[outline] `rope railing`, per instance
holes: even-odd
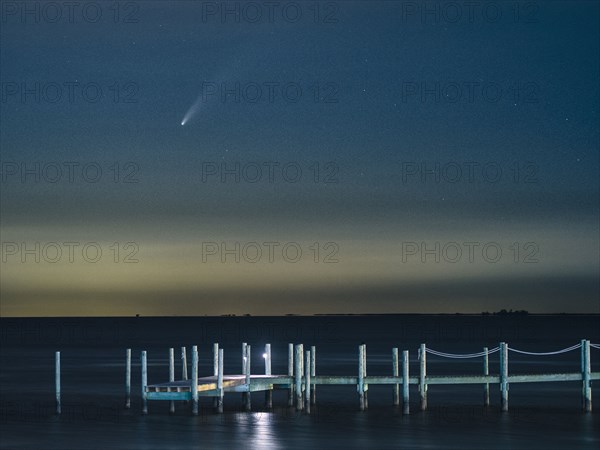
[[[434,355],[442,357],[459,359],[472,358],[482,357],[486,355],[492,354],[499,351],[499,346],[495,348],[491,349],[486,352],[473,353],[469,354],[454,354],[442,352],[437,351],[429,348],[425,348],[426,352]]]
[[[522,354],[538,356],[544,356],[555,355],[564,353],[575,350],[576,349],[581,348],[581,343],[556,351],[548,352],[532,352],[520,350],[509,347],[508,350],[518,353]]]
[[[436,356],[448,358],[461,359],[483,357],[483,356],[492,354],[499,351],[500,347],[496,347],[485,352],[483,352],[464,354],[455,354],[437,351],[430,348],[425,348],[426,352]],[[510,347],[507,349],[513,352],[527,355],[540,356],[547,356],[556,355],[572,351],[581,348],[581,342],[572,346],[560,350],[548,352],[533,352],[521,350]],[[600,350],[600,344],[590,343],[589,346]]]

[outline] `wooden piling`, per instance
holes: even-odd
[[[311,393],[311,351],[306,351],[305,368],[305,412],[310,415]]]
[[[218,392],[217,403],[217,413],[223,413],[224,390],[223,387],[223,378],[224,374],[223,371],[224,359],[224,354],[223,349],[219,349],[218,354],[218,362],[217,385]]]
[[[583,367],[582,379],[583,381],[583,408],[585,412],[590,413],[592,412],[592,393],[590,380],[591,378],[591,365],[590,344],[590,340],[583,340],[582,343]]]
[[[141,355],[141,379],[142,401],[142,414],[147,416],[148,412],[147,391],[148,380],[147,382],[147,352],[142,350]]]
[[[126,409],[130,409],[131,405],[131,349],[126,349],[126,359],[125,382],[125,389],[126,393],[125,406]]]
[[[580,372],[582,377],[581,394],[581,406],[583,411],[585,411],[585,395],[586,391],[585,374],[585,338],[580,341]]]
[[[251,395],[250,391],[251,379],[251,345],[247,344],[246,347],[246,361],[245,359],[246,371],[245,376],[246,384],[248,388],[248,392],[246,392],[245,407],[245,411],[251,411]]]
[[[192,391],[192,399],[193,403],[192,410],[192,415],[197,416],[199,411],[198,380],[198,353],[197,346],[192,346],[192,386],[191,384]]]
[[[246,360],[247,362],[247,343],[243,341],[242,346],[242,373],[245,377],[247,371],[246,366],[247,368]],[[242,407],[243,405],[244,409],[247,402],[248,393],[246,392],[245,392],[243,393],[242,394]]]
[[[270,376],[272,375],[271,370],[271,343],[267,343],[265,346],[264,358],[265,362],[265,375]],[[267,389],[265,392],[265,407],[270,410],[272,407],[272,401],[273,393],[272,389]]]
[[[217,377],[218,375],[218,367],[219,361],[218,357],[219,353],[219,344],[217,343],[213,343],[213,376]],[[213,407],[216,408],[218,407],[218,399],[216,396],[213,400]]]
[[[56,414],[59,415],[61,414],[61,370],[60,355],[60,351],[55,351],[55,390],[56,410]]]
[[[293,378],[294,374],[294,344],[289,342],[288,347],[288,376]],[[288,399],[288,406],[294,406],[294,387],[292,382],[290,385]]]
[[[169,381],[174,383],[175,377],[174,353],[174,348],[169,348]],[[175,413],[175,403],[172,399],[170,402],[170,413],[173,414]]]
[[[484,355],[483,358],[483,375],[489,375],[489,360],[488,347],[484,347],[483,350]],[[489,387],[489,383],[485,383],[484,386],[484,390],[483,394],[484,400],[484,406],[489,406],[490,404]]]
[[[216,376],[218,375],[219,355],[219,344],[217,343],[213,343],[213,375]]]
[[[358,383],[357,388],[359,396],[359,406],[361,411],[365,411],[364,383],[364,372],[365,374],[364,365],[365,360],[364,357],[364,346],[359,344],[358,371]]]
[[[367,359],[366,344],[362,344],[363,348],[363,377],[366,378],[367,376]],[[364,393],[364,405],[365,409],[368,409],[368,384],[364,383],[363,387]]]
[[[265,375],[271,376],[271,345],[272,344],[269,343],[265,344],[264,358],[265,362]]]
[[[501,401],[501,410],[504,412],[508,411],[508,349],[508,345],[503,342],[500,345],[500,379]]]
[[[304,349],[303,344],[299,344],[300,346],[300,375],[302,379],[302,377],[304,373]],[[305,385],[301,384],[301,389],[303,393],[304,390],[304,386]]]
[[[245,342],[243,342],[242,345],[242,373],[245,374],[246,374],[246,369],[247,351],[247,345],[249,345]]]
[[[316,374],[316,346],[311,346],[311,377],[315,378]],[[316,404],[316,386],[314,383],[311,387],[311,402],[313,405]]]
[[[186,347],[184,345],[181,349],[182,370],[182,379],[184,380],[188,380],[187,361],[186,351]]]
[[[302,377],[302,373],[301,369],[302,367],[301,363],[303,358],[302,352],[302,348],[301,344],[297,344],[295,347],[294,369],[295,383],[296,411],[297,409],[299,411],[303,409],[302,386],[301,387]]]
[[[427,394],[426,371],[426,348],[425,344],[421,344],[419,352],[420,370],[419,387],[421,410],[424,411],[427,409]]]
[[[410,413],[409,394],[409,353],[408,349],[403,351],[402,372],[402,378],[403,400],[403,414],[407,415]]]
[[[399,377],[399,367],[398,348],[392,348],[392,375],[395,377]],[[396,384],[393,388],[393,404],[397,407],[400,403],[400,385]]]

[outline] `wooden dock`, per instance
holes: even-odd
[[[289,390],[288,405],[310,413],[310,406],[316,404],[316,385],[356,385],[360,410],[368,409],[368,389],[370,385],[391,385],[394,405],[402,404],[403,414],[410,414],[409,385],[417,385],[421,411],[427,409],[428,385],[481,385],[483,389],[483,405],[490,406],[490,385],[498,385],[501,396],[501,411],[507,411],[509,385],[515,383],[581,382],[582,411],[592,412],[591,381],[600,380],[600,372],[592,372],[590,348],[600,349],[600,345],[583,339],[579,344],[552,352],[531,352],[511,348],[503,342],[493,349],[483,348],[482,352],[467,354],[450,354],[427,348],[425,344],[421,344],[418,351],[419,373],[413,376],[409,375],[409,350],[399,353],[398,348],[392,348],[390,375],[367,375],[366,344],[358,346],[357,369],[356,375],[344,376],[316,375],[316,350],[315,345],[305,352],[302,344],[288,344],[288,373],[277,375],[271,374],[271,344],[266,344],[263,356],[265,361],[264,374],[251,374],[251,345],[242,343],[242,374],[225,375],[223,369],[223,349],[213,343],[213,374],[209,376],[198,376],[198,346],[192,346],[191,375],[189,379],[186,347],[181,347],[181,380],[175,380],[174,348],[169,349],[169,381],[149,385],[147,378],[147,351],[141,351],[141,382],[142,414],[148,414],[148,401],[170,401],[170,411],[175,411],[175,401],[192,402],[192,414],[198,415],[199,397],[213,397],[216,411],[223,412],[224,394],[241,393],[244,407],[247,411],[251,411],[251,393],[265,391],[265,405],[267,409],[272,409],[272,392],[276,389]],[[524,374],[508,374],[508,352],[547,357],[578,350],[580,362],[579,371],[566,373]],[[478,375],[433,375],[427,373],[427,354],[435,357],[460,359],[477,358],[482,359],[482,372]],[[126,409],[131,407],[131,349],[126,349],[125,373]],[[56,352],[56,413],[60,415],[60,352]],[[489,374],[489,356],[499,352],[500,369],[498,374]]]
[[[223,388],[224,392],[236,392],[240,393],[247,392],[263,391],[276,388],[276,386],[284,386],[288,387],[291,383],[290,377],[283,375],[252,375],[250,385],[246,385],[246,377],[243,375],[228,375],[223,377]],[[192,400],[192,380],[179,380],[177,381],[148,385],[146,389],[148,400]],[[198,395],[202,397],[216,397],[219,393],[217,377],[212,376],[198,378],[198,385],[197,387]],[[178,393],[183,395],[172,395]]]

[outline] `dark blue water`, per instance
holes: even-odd
[[[219,342],[225,353],[225,373],[241,372],[241,342],[253,345],[253,373],[263,373],[262,349],[265,343],[272,343],[273,373],[287,372],[287,342],[317,346],[317,373],[353,375],[357,370],[357,345],[367,343],[368,375],[391,374],[391,350],[394,346],[411,351],[411,374],[419,372],[415,353],[421,341],[437,350],[453,353],[481,351],[482,346],[495,347],[502,340],[522,350],[545,351],[568,347],[583,338],[600,343],[600,316],[401,316],[260,318],[254,317],[208,318],[1,319],[2,343],[0,355],[1,449],[104,449],[109,447],[131,449],[228,448],[388,448],[411,449],[455,448],[494,449],[597,449],[600,443],[600,419],[598,413],[582,414],[580,382],[510,385],[510,412],[500,413],[498,386],[491,385],[491,407],[482,407],[482,386],[429,386],[429,411],[419,412],[416,387],[411,386],[411,415],[405,416],[392,403],[391,387],[369,386],[369,411],[359,412],[355,386],[318,386],[316,403],[310,416],[287,407],[287,391],[275,391],[273,412],[263,409],[264,393],[252,393],[253,413],[241,412],[241,394],[226,394],[224,415],[214,414],[211,399],[201,399],[199,417],[191,417],[189,405],[178,401],[175,417],[168,414],[168,402],[150,402],[150,415],[141,417],[139,350],[148,350],[150,384],[168,380],[168,347],[199,345],[201,375],[212,374],[212,342]],[[510,353],[510,373],[576,372],[580,370],[579,350],[545,358]],[[481,360],[447,360],[428,355],[428,374],[480,374]],[[57,349],[62,352],[62,385],[63,415],[54,415],[54,353]],[[127,346],[133,348],[132,410],[124,410],[124,357]],[[600,351],[592,349],[592,371],[600,371]],[[490,372],[498,373],[497,354],[490,357]],[[600,407],[597,387],[592,400]],[[176,364],[176,377],[180,378],[181,368]]]

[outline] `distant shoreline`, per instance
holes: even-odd
[[[308,315],[302,314],[268,315],[251,315],[247,314],[237,315],[204,315],[200,316],[186,315],[150,315],[128,316],[0,316],[0,320],[19,319],[128,319],[145,319],[150,318],[154,319],[181,318],[189,319],[196,318],[211,318],[215,319],[234,318],[307,318],[330,317],[381,317],[404,316],[448,316],[452,317],[456,316],[465,317],[537,317],[560,316],[587,316],[600,317],[600,313],[541,313],[519,312],[491,312],[489,313],[324,313]]]

